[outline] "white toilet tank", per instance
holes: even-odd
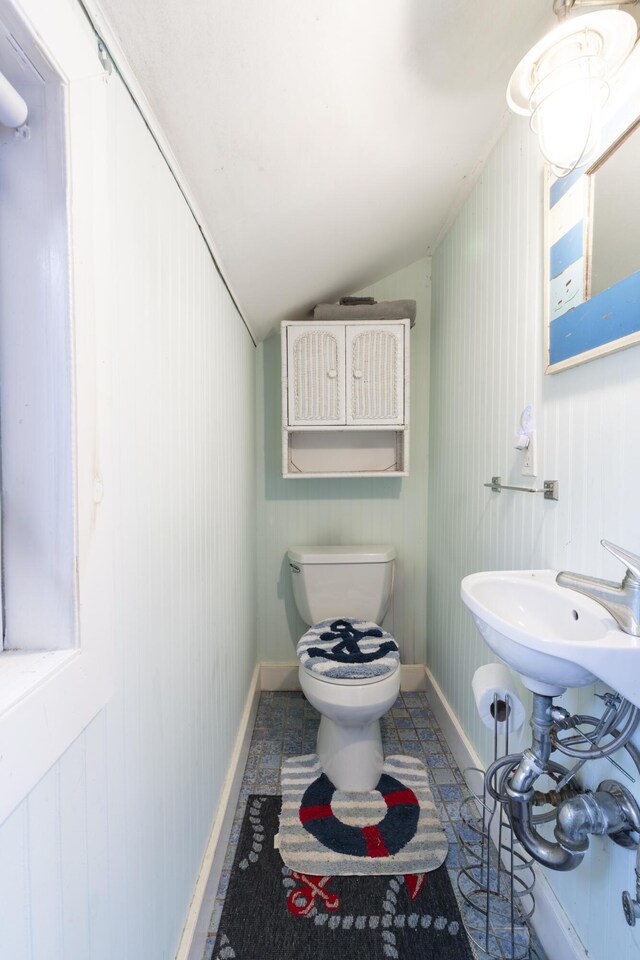
[[[304,622],[311,625],[330,618],[350,617],[381,623],[387,610],[393,587],[396,551],[394,547],[385,545],[361,546],[297,546],[288,548],[288,557],[296,606]]]

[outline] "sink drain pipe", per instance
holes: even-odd
[[[520,761],[508,781],[506,787],[509,815],[513,831],[525,850],[537,861],[548,868],[559,871],[569,871],[579,866],[589,845],[590,835],[612,835],[640,830],[640,810],[633,796],[618,781],[604,780],[595,792],[581,794],[566,800],[558,808],[555,831],[555,842],[546,839],[538,832],[533,822],[532,812],[535,780],[549,771],[549,759],[554,746],[551,736],[554,721],[552,715],[553,702],[550,696],[534,694],[531,724],[533,734],[531,747],[525,750]]]

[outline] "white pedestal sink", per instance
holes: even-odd
[[[557,570],[480,572],[466,577],[461,582],[461,595],[485,641],[497,656],[519,673],[524,684],[532,691],[550,696],[559,696],[569,687],[580,687],[602,680],[636,706],[640,706],[640,640],[620,630],[610,614],[598,603],[574,591],[558,586],[555,581]]]

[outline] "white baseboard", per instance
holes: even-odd
[[[425,668],[423,664],[401,664],[401,690],[407,692],[426,691],[427,687],[426,683]]]
[[[535,870],[536,879],[535,886],[535,911],[531,921],[549,960],[588,960],[588,954],[552,889],[542,868],[538,866]],[[470,767],[483,768],[482,762],[464,731],[440,687],[428,668],[425,668],[426,680],[426,688],[431,708],[446,739],[457,763],[461,770]]]
[[[260,675],[261,689],[265,691],[300,691],[300,686],[298,678],[298,662],[294,663],[261,663],[260,668]],[[401,664],[401,689],[405,691],[423,691],[427,689],[424,664]]]
[[[260,663],[260,682],[262,691],[297,691],[301,690],[298,678],[298,662],[293,663]]]
[[[205,853],[175,960],[202,960],[205,949],[210,920],[239,795],[250,745],[260,692],[260,664],[254,670],[218,807],[212,825]]]

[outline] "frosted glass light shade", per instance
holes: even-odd
[[[512,74],[507,93],[507,102],[514,112],[530,116],[531,129],[537,134],[541,151],[557,176],[563,176],[596,155],[600,140],[603,107],[609,95],[609,82],[632,50],[637,36],[636,22],[630,14],[617,10],[608,10],[589,14],[563,23],[529,51]]]
[[[578,165],[583,164],[596,155],[599,146],[602,123],[602,109],[609,95],[606,62],[597,54],[581,56],[553,69],[543,77],[533,91],[530,98],[531,128],[537,135],[542,154],[558,176],[566,175]]]

